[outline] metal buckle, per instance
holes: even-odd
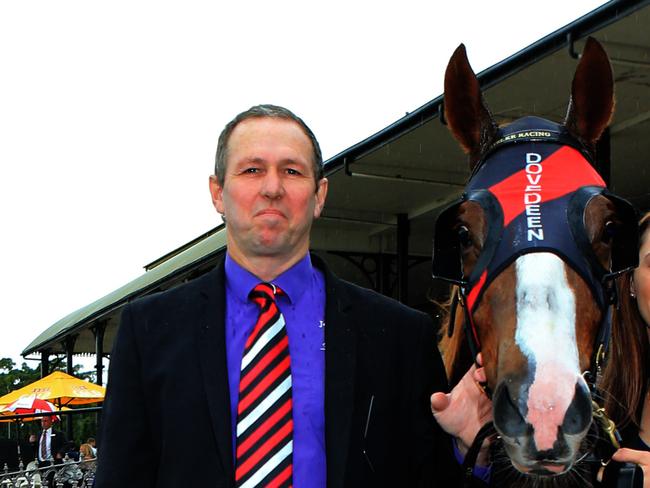
[[[607,435],[609,441],[615,449],[620,449],[620,443],[617,437],[616,432],[616,424],[608,417],[606,412],[604,408],[599,406],[593,399],[592,404],[593,416],[599,424],[602,429]]]

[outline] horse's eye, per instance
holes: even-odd
[[[469,247],[471,244],[471,238],[469,230],[465,225],[460,225],[457,229],[458,236],[459,240],[460,243],[463,248]]]
[[[602,237],[602,241],[608,243],[617,235],[619,228],[619,224],[616,222],[610,220],[605,223],[603,232]]]

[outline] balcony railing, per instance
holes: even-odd
[[[0,476],[0,488],[89,488],[93,486],[96,466],[96,459],[85,461],[75,461],[65,458],[62,463],[46,467],[38,468],[35,462],[31,462],[24,468],[21,460],[19,471],[13,472],[8,472],[7,464],[4,467],[4,472]]]

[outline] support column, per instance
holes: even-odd
[[[49,374],[49,361],[50,351],[49,349],[45,349],[41,351],[41,378],[43,378]]]
[[[380,254],[377,259],[378,263],[377,277],[378,283],[378,287],[377,291],[382,294],[386,296],[391,296],[392,289],[391,284],[391,264],[393,257],[390,255],[384,254]]]
[[[65,338],[66,364],[66,371],[69,375],[73,375],[74,371],[73,366],[73,358],[74,346],[78,335],[71,335]],[[66,432],[68,441],[73,439],[73,425],[72,423],[73,419],[73,415],[67,415],[66,417],[67,430]]]
[[[103,360],[104,350],[103,350],[106,325],[106,321],[100,321],[93,329],[95,340],[96,368],[96,384],[103,386]],[[95,416],[96,430],[98,433],[101,422],[101,412],[97,412]]]
[[[69,375],[73,375],[74,371],[73,366],[73,359],[74,347],[77,337],[75,334],[70,336],[66,337],[65,341],[66,361],[66,371]]]
[[[409,232],[410,234],[408,215],[406,214],[397,214],[397,262],[398,284],[398,300],[402,303],[407,304],[408,298],[408,270],[409,248]]]
[[[103,386],[103,358],[104,350],[103,352],[104,338],[106,323],[104,322],[99,322],[93,329],[95,340],[96,368],[96,384]]]

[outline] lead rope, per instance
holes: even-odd
[[[452,301],[448,331],[450,338],[453,333],[456,312],[458,304],[463,308],[464,314],[463,329],[474,361],[477,367],[481,367],[476,361],[477,356],[480,351],[480,347],[473,327],[471,315],[467,306],[465,290],[459,286],[454,294]],[[484,441],[489,438],[497,435],[493,422],[489,421],[480,428],[466,454],[462,464],[463,478],[463,488],[471,488],[473,480],[473,473],[481,447]],[[489,398],[492,399],[492,393],[486,382],[483,384],[478,384]]]
[[[473,476],[473,471],[476,464],[479,452],[484,441],[488,438],[496,435],[497,433],[492,420],[481,427],[477,433],[472,444],[466,454],[462,465],[463,475],[463,488],[469,488],[472,486]]]
[[[601,429],[605,435],[604,437],[615,450],[620,449],[622,440],[615,423],[607,414],[604,408],[597,401],[598,381],[602,374],[602,368],[608,348],[611,335],[613,311],[614,306],[618,307],[618,292],[617,283],[612,274],[604,276],[601,280],[605,294],[608,303],[599,332],[596,343],[596,352],[592,359],[592,367],[590,372],[585,375],[592,397],[592,415],[596,423]],[[609,462],[611,458],[606,461],[600,460],[603,469]]]
[[[606,455],[604,452],[597,454],[598,448],[594,446],[593,454],[600,463],[597,473],[596,478],[598,482],[602,482],[604,476],[605,470],[610,462],[612,453],[621,447],[622,439],[615,423],[607,414],[606,410],[597,401],[597,381],[601,374],[602,365],[605,355],[605,344],[599,344],[594,358],[595,364],[592,369],[593,373],[585,372],[585,376],[592,395],[592,416],[596,424],[604,434],[602,437],[614,449]],[[604,457],[608,457],[607,461]]]

